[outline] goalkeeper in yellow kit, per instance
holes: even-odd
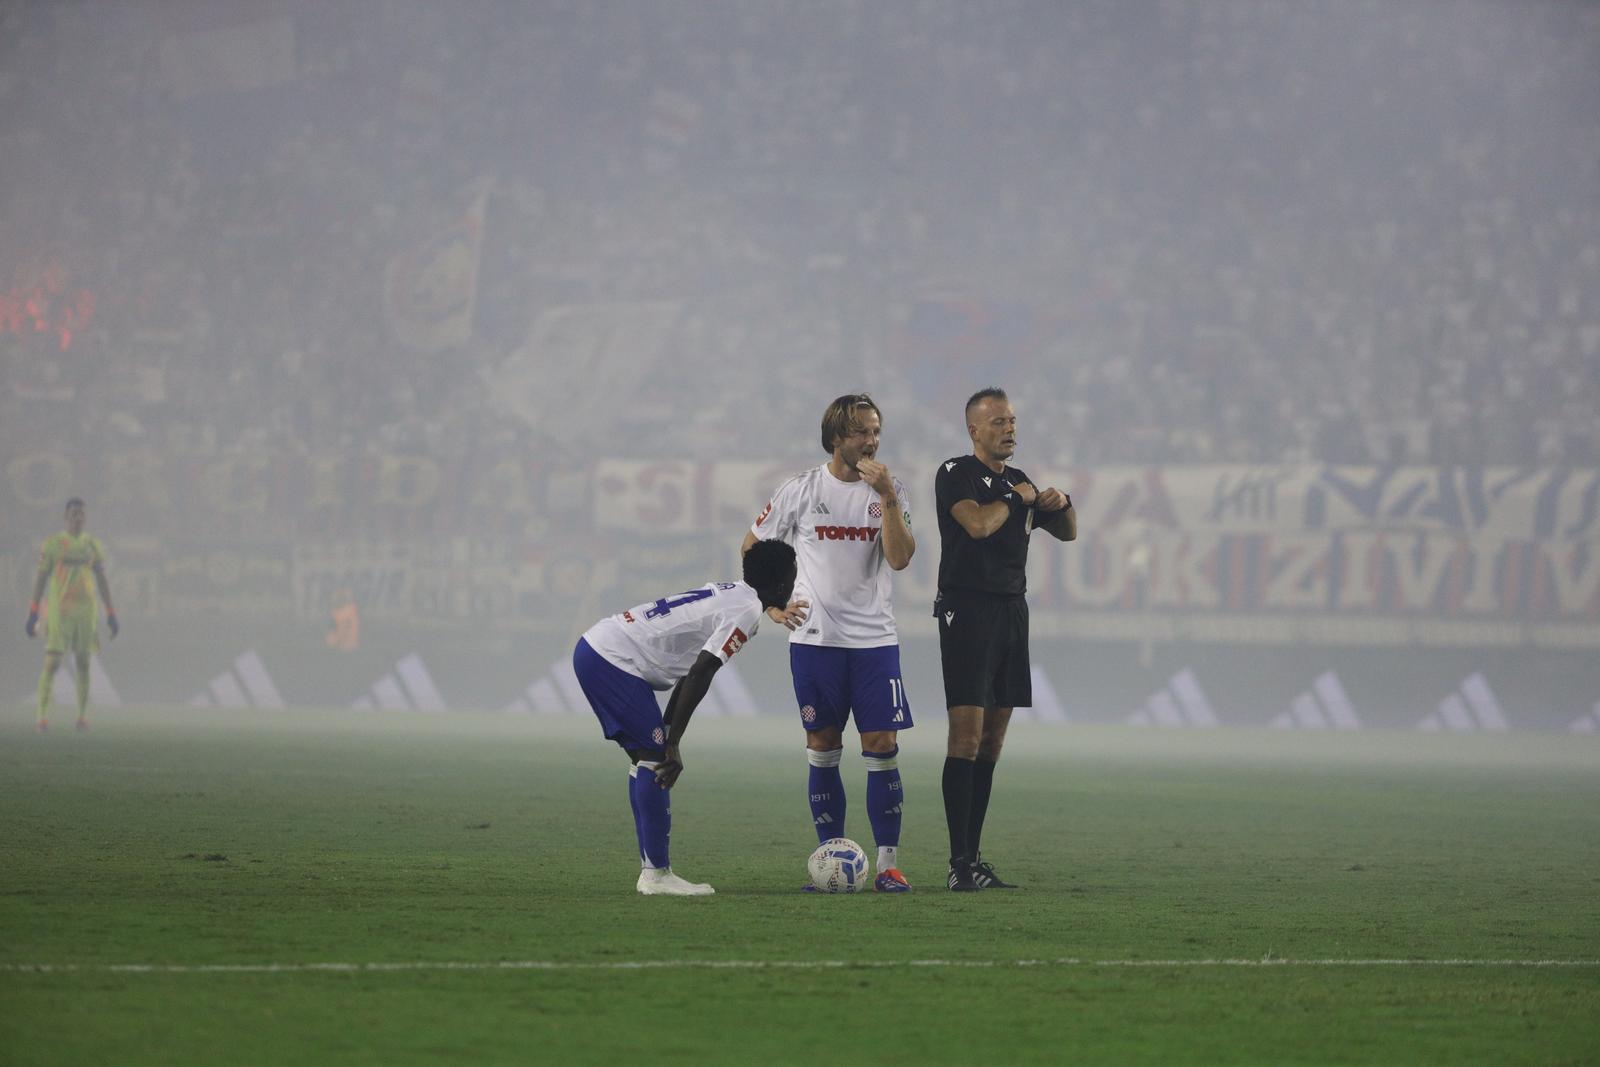
[[[85,533],[86,510],[83,500],[74,497],[65,504],[66,530],[45,539],[24,632],[31,638],[36,634],[40,618],[40,602],[48,590],[47,634],[44,666],[39,680],[37,729],[42,733],[47,727],[54,677],[64,654],[70,651],[74,657],[79,731],[87,729],[86,715],[90,682],[90,657],[98,648],[98,605],[103,600],[107,622],[113,640],[120,630],[105,573],[103,548],[97,539]]]

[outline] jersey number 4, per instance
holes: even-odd
[[[706,588],[687,591],[657,600],[645,613],[645,618],[652,619],[668,615],[674,608],[713,596],[713,590]]]

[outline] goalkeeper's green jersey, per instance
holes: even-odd
[[[51,574],[47,594],[48,614],[52,619],[76,615],[97,618],[98,598],[94,567],[104,563],[103,548],[95,537],[85,532],[76,536],[64,531],[45,539],[41,549],[39,572]]]

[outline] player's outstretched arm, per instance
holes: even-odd
[[[679,749],[679,744],[693,713],[706,694],[722,662],[716,655],[702,651],[689,671],[674,687],[664,715],[668,728],[666,744],[666,757],[657,768],[656,779],[661,788],[670,789],[682,773],[683,765]]]
[[[809,614],[809,602],[802,599],[793,600],[784,608],[772,607],[766,609],[765,613],[774,622],[792,631],[804,623]],[[759,540],[753,532],[747,531],[741,545],[741,558]]]
[[[767,608],[765,612],[767,616],[777,623],[792,631],[798,629],[806,620],[809,616],[810,601],[802,599],[790,600],[787,606],[782,608],[776,607]]]

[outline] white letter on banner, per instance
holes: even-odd
[[[1495,566],[1504,548],[1505,542],[1499,538],[1480,534],[1467,540],[1472,559],[1471,584],[1461,604],[1463,611],[1478,613],[1490,613],[1498,611],[1501,606],[1499,594],[1495,587]]]
[[[1596,592],[1600,590],[1600,546],[1590,544],[1586,562],[1580,571],[1577,566],[1578,543],[1546,543],[1539,545],[1539,553],[1549,564],[1561,614],[1589,615],[1593,612]]]
[[[1328,534],[1277,534],[1267,539],[1270,549],[1270,576],[1264,585],[1261,606],[1268,608],[1322,607],[1327,603],[1329,585],[1327,566],[1332,540]]]
[[[1071,604],[1086,606],[1107,606],[1122,596],[1126,588],[1126,549],[1097,536],[1091,538],[1081,551],[1067,553],[1067,559],[1062,568],[1063,586]],[[1097,580],[1093,575],[1095,569],[1104,570]]]
[[[1586,472],[1573,471],[1562,487],[1556,502],[1556,512],[1553,531],[1556,536],[1564,538],[1593,537],[1600,529],[1600,508],[1596,507],[1600,491],[1600,471],[1591,470]]]
[[[1341,535],[1342,557],[1336,606],[1342,610],[1369,609],[1375,606],[1378,585],[1377,570],[1381,565],[1381,552],[1382,536],[1372,531],[1348,530]]]
[[[1554,472],[1548,469],[1530,470],[1524,468],[1492,467],[1484,470],[1482,478],[1487,511],[1479,531],[1491,534],[1503,540],[1531,540],[1538,536],[1535,519],[1538,512],[1538,502],[1546,486],[1551,482]]]
[[[1457,537],[1420,533],[1413,535],[1390,535],[1384,539],[1384,544],[1393,562],[1397,586],[1397,607],[1401,609],[1423,609],[1430,606],[1441,585],[1447,566],[1457,547]],[[1417,549],[1421,550],[1421,559],[1417,559]]]
[[[1186,534],[1163,531],[1152,535],[1149,542],[1153,557],[1149,590],[1149,606],[1215,607],[1219,603],[1220,594],[1214,578],[1205,572],[1206,563],[1215,560],[1219,541],[1215,534],[1196,532]]]

